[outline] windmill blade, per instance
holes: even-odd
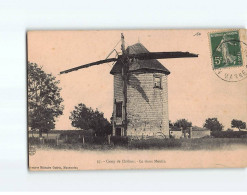
[[[198,54],[195,54],[187,52],[151,52],[147,53],[132,54],[128,54],[128,57],[131,58],[135,58],[141,60],[146,60],[157,59],[161,59],[178,58],[194,57],[198,57]]]
[[[105,63],[114,62],[112,61],[117,61],[117,58],[110,58],[108,59],[102,60],[87,64],[83,65],[73,68],[60,72],[60,74],[63,74],[68,73],[74,71],[76,71],[80,69],[87,68],[92,66],[99,65]]]

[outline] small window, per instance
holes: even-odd
[[[116,117],[122,117],[122,102],[116,102]]]
[[[161,88],[161,77],[155,76],[154,79],[154,88]]]

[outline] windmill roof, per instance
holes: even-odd
[[[158,60],[154,59],[150,60],[135,60],[132,62],[131,63],[129,67],[129,71],[145,70],[150,71],[161,72],[168,75],[169,73],[170,75],[170,71],[161,64]],[[149,53],[149,52],[141,43],[137,43],[135,44],[130,46],[126,49],[128,50],[130,54]],[[114,65],[110,73],[113,74],[121,73],[122,62],[119,58],[116,63]]]

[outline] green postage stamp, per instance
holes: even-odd
[[[235,30],[233,31],[220,32],[210,33],[211,50],[212,52],[212,57],[213,69],[216,69],[230,67],[242,66],[243,62],[241,52],[241,47],[239,35],[239,30]]]

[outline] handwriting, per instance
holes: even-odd
[[[202,33],[198,32],[197,33],[192,36],[200,36],[201,34]]]

